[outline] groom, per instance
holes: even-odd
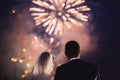
[[[72,40],[74,41],[70,41],[66,43],[65,48],[65,54],[68,60],[68,62],[62,65],[57,68],[56,73],[54,79],[55,80],[100,80],[99,74],[97,69],[95,65],[94,67],[94,65],[87,62],[82,61],[80,58],[80,47],[79,45],[76,41]]]

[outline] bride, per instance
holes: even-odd
[[[38,58],[38,60],[36,66],[33,67],[32,80],[53,80],[54,72],[54,58],[52,54],[48,52],[45,52],[41,53],[41,54]]]

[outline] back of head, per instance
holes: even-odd
[[[75,57],[79,57],[78,56],[80,52],[80,47],[78,43],[76,41],[72,40],[73,41],[68,41],[65,46],[65,55],[66,55],[68,59]]]
[[[42,70],[42,73],[46,74],[50,74],[53,69],[54,64],[53,63],[53,55],[51,53],[47,52],[43,52],[40,56],[38,60],[38,66],[40,66]]]
[[[43,54],[42,52],[39,58],[39,63],[41,66],[45,66],[50,56],[51,55],[47,52],[43,52]]]

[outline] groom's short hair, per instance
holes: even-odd
[[[69,58],[77,57],[78,56],[80,51],[80,47],[78,43],[79,42],[77,42],[73,40],[69,41],[65,44],[65,55]]]

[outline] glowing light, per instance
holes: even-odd
[[[13,15],[16,11],[14,10],[12,10]]]
[[[38,41],[38,39],[36,35],[34,38],[35,41]]]
[[[18,61],[18,58],[11,58],[11,61],[16,62]]]
[[[25,70],[24,73],[27,74],[28,72],[29,71]]]
[[[34,7],[30,8],[30,10],[32,13],[31,15],[33,16],[36,24],[36,26],[43,25],[45,28],[46,26],[46,31],[49,35],[53,34],[56,35],[60,34],[58,35],[63,35],[64,32],[65,34],[65,30],[71,29],[74,25],[74,27],[76,26],[81,27],[81,22],[84,21],[88,21],[88,16],[84,14],[83,13],[83,12],[88,11],[91,9],[85,5],[80,5],[82,4],[86,1],[84,0],[33,0],[32,2],[36,5],[41,6],[38,8],[39,7]]]
[[[23,60],[21,59],[18,61],[21,63],[23,63]]]
[[[23,74],[22,73],[21,78],[25,78],[26,76],[27,75]]]
[[[26,49],[24,48],[21,50],[24,52],[26,52]]]
[[[57,42],[55,46],[56,47],[60,45],[60,42]]]
[[[29,69],[30,65],[28,62],[26,65]]]
[[[11,61],[13,62],[17,62],[20,61],[18,62],[23,63],[23,60],[24,58],[13,57],[12,59],[11,57]]]
[[[54,40],[54,38],[50,38],[50,44],[52,44]]]

